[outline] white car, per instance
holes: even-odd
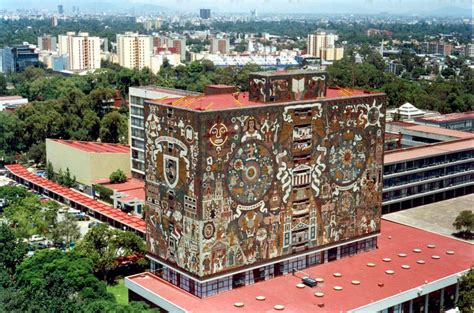
[[[34,242],[45,241],[46,239],[46,238],[40,235],[33,235],[29,240],[30,242]]]

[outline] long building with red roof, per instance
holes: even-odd
[[[67,204],[71,207],[82,211],[92,216],[97,219],[107,223],[117,228],[132,231],[145,238],[145,222],[141,218],[122,212],[122,211],[102,202],[96,200],[79,192],[60,185],[45,178],[36,175],[30,172],[24,167],[18,164],[5,165],[8,172],[8,176],[17,182],[26,186],[29,188],[49,197],[59,202]]]

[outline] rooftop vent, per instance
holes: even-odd
[[[302,282],[302,283],[296,285],[298,289],[299,288],[304,288],[305,285],[311,287],[311,288],[316,286],[317,284],[317,279],[314,279],[312,278],[307,274],[301,271],[297,271],[296,269],[293,269],[292,274],[294,276],[301,278]],[[303,276],[301,277],[296,274],[301,273],[305,276]]]
[[[205,87],[204,94],[207,95],[230,94],[235,93],[237,88],[235,86],[223,85],[209,85]]]
[[[312,287],[310,288],[317,286],[317,282],[316,280],[309,277],[306,277],[302,278],[302,283],[307,286]]]

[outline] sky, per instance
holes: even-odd
[[[399,14],[420,14],[438,11],[442,14],[444,8],[455,8],[462,13],[465,9],[465,15],[472,15],[472,0],[211,0],[55,0],[0,0],[0,7],[9,9],[16,8],[56,8],[58,4],[63,4],[66,10],[74,5],[87,11],[91,10],[98,3],[105,4],[109,3],[111,8],[122,9],[139,8],[145,5],[151,5],[167,9],[191,12],[196,11],[200,8],[211,8],[214,12],[233,13],[241,13],[248,12],[252,9],[257,9],[259,13],[357,13],[370,13],[389,12]]]

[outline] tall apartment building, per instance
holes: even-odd
[[[118,34],[116,38],[117,38],[117,52],[119,60],[119,64],[124,67],[128,68],[139,69],[146,67],[150,68],[150,59],[153,53],[153,37],[151,36],[138,34],[138,33],[127,32],[124,34]]]
[[[131,167],[132,177],[139,179],[144,180],[145,170],[145,160],[144,156],[145,148],[144,119],[144,103],[146,100],[166,98],[173,98],[200,94],[198,93],[175,89],[153,86],[145,86],[143,87],[133,87],[129,88],[130,117],[129,120],[129,140],[131,148]]]
[[[28,46],[19,46],[15,47],[6,47],[0,50],[2,55],[0,59],[2,63],[1,68],[2,73],[12,73],[21,71],[25,70],[28,66],[38,66],[39,62],[39,55],[35,51],[35,49]]]
[[[218,38],[212,37],[210,40],[210,51],[213,55],[218,53],[223,54],[229,54],[230,50],[230,42],[229,38]]]
[[[186,39],[184,38],[170,38],[162,36],[154,36],[153,39],[153,47],[155,50],[166,47],[167,49],[172,48],[175,50],[174,52],[180,55],[180,60],[185,62],[186,58]]]
[[[339,37],[335,34],[323,32],[316,32],[318,33],[308,35],[307,44],[307,54],[324,59],[328,61],[332,61],[342,59],[344,50],[340,47],[336,47],[335,43]]]
[[[431,54],[435,54],[450,55],[452,54],[454,47],[452,44],[450,44],[439,41],[440,42],[424,42],[422,45],[422,50],[424,53]]]
[[[356,91],[344,95],[333,89],[326,88],[326,73],[315,71],[251,73],[249,93],[235,93],[235,89],[215,86],[203,96],[182,97],[147,101],[145,108],[145,154],[146,200],[150,210],[147,216],[147,244],[152,271],[169,282],[199,297],[205,297],[340,258],[339,250],[356,253],[373,249],[380,229],[384,115],[385,94]]]
[[[211,17],[211,9],[200,9],[200,18],[203,19],[210,19]]]
[[[181,61],[185,61],[186,59],[186,39],[182,38],[174,38],[176,39],[172,39],[172,47],[176,49],[176,53],[180,55]]]
[[[58,35],[58,45],[59,55],[68,55],[68,70],[76,71],[91,70],[100,68],[100,37],[90,37],[87,32],[79,32],[76,36],[76,32],[69,32],[65,35]]]
[[[54,37],[50,35],[46,35],[38,37],[38,48],[39,50],[56,51],[57,49],[57,42],[56,37]]]
[[[63,13],[64,15],[64,8],[62,4],[58,5],[58,14],[62,15]]]

